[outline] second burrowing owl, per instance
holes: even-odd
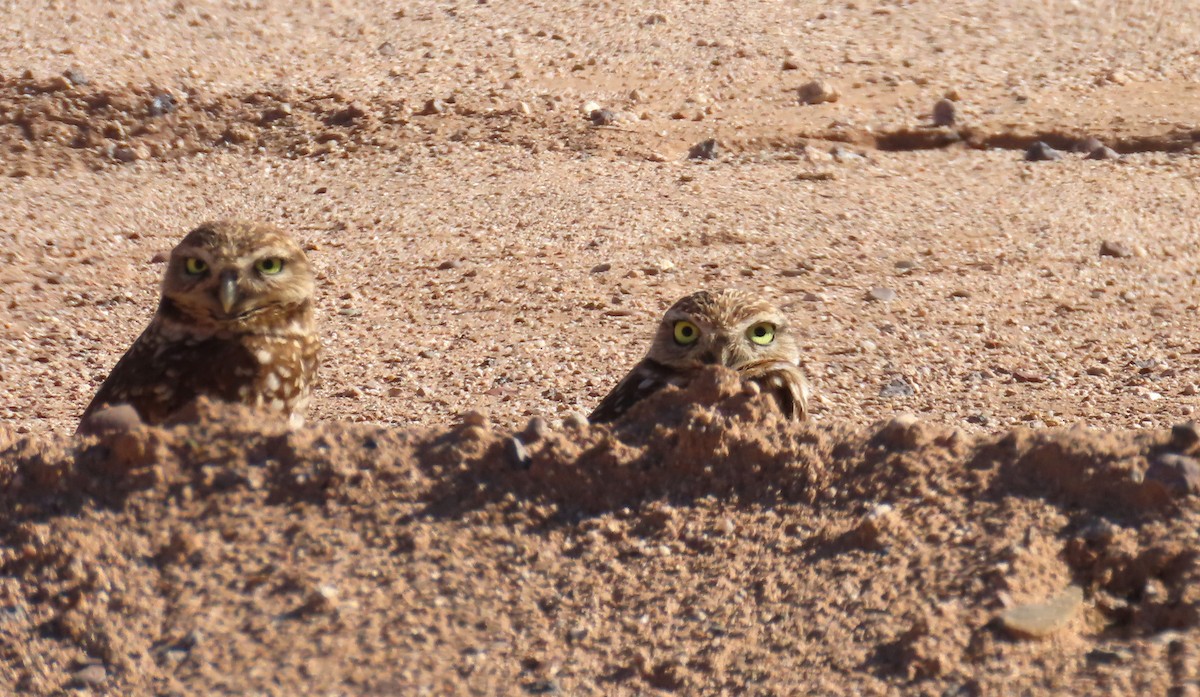
[[[295,424],[302,422],[317,368],[319,344],[313,317],[314,275],[303,249],[285,233],[269,225],[219,220],[193,229],[173,250],[162,282],[159,306],[150,323],[113,369],[83,414],[84,419],[103,405],[129,403],[146,423],[161,423],[201,395],[213,400],[265,407],[286,416]]]
[[[637,402],[667,385],[684,386],[703,366],[715,364],[727,366],[772,395],[785,415],[800,420],[807,419],[810,387],[799,365],[799,349],[783,314],[773,305],[750,293],[736,290],[699,291],[679,300],[665,313],[646,356],[599,404],[588,419],[593,423],[613,421]]]

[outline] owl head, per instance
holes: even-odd
[[[713,291],[701,291],[683,298],[667,310],[656,332],[648,357],[660,363],[679,369],[693,369],[705,365],[716,364],[739,370],[768,362],[780,361],[799,362],[799,350],[783,313],[774,306],[754,295],[743,291],[728,289]]]
[[[312,269],[302,248],[285,233],[269,225],[234,221],[217,221],[204,224],[191,231],[173,250],[163,279],[161,309],[168,315],[179,314],[194,326],[236,331],[279,320],[281,316],[311,303],[315,283]]]

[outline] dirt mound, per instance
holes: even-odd
[[[1043,689],[1091,692],[1112,688],[1163,692],[1195,678],[1194,657],[1180,632],[1197,625],[1196,430],[1184,425],[1169,433],[1015,432],[987,439],[901,417],[868,429],[791,424],[725,372],[715,369],[687,390],[667,390],[610,430],[571,419],[557,427],[536,419],[519,434],[498,433],[479,413],[446,430],[398,431],[371,426],[320,424],[294,432],[241,409],[202,405],[188,422],[154,429],[140,426],[72,440],[21,438],[1,452],[3,652],[0,679],[11,689],[46,695],[76,685],[101,694],[320,693],[635,694],[647,691],[783,693],[911,690],[926,694],[975,694]]]

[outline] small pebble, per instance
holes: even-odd
[[[525,443],[535,443],[541,440],[551,433],[551,430],[547,420],[540,416],[534,416],[530,420],[524,430],[520,435],[520,439]]]
[[[338,592],[335,586],[325,584],[321,584],[311,590],[300,609],[302,614],[328,614],[337,609],[338,599]]]
[[[588,418],[579,412],[572,411],[567,413],[563,419],[563,426],[567,428],[580,429],[587,427],[590,424]]]
[[[1090,160],[1116,160],[1121,158],[1120,154],[1107,146],[1101,145],[1100,147],[1096,148],[1089,152],[1085,159]]]
[[[78,427],[78,432],[82,435],[98,435],[109,433],[125,432],[141,425],[142,421],[136,410],[128,404],[119,404],[105,407],[91,413]]]
[[[444,101],[437,99],[428,99],[423,108],[419,113],[421,115],[429,115],[442,114],[447,111],[447,106]]]
[[[934,126],[944,127],[953,126],[956,122],[956,107],[954,102],[948,99],[944,98],[935,103],[932,112],[932,118]]]
[[[164,92],[158,94],[153,97],[148,107],[148,114],[152,117],[158,117],[172,112],[176,110],[177,106],[176,100],[172,94]]]
[[[1017,638],[1039,639],[1047,637],[1064,626],[1078,613],[1083,601],[1083,593],[1081,587],[1072,585],[1056,596],[1043,603],[1033,603],[1016,606],[1005,611],[998,618],[1000,625]]]
[[[883,398],[891,398],[911,396],[916,392],[913,387],[903,376],[897,376],[882,387],[879,394]]]
[[[787,71],[798,70],[800,66],[794,60],[790,59],[785,59],[782,64],[782,70]]]
[[[1056,161],[1061,159],[1062,155],[1056,150],[1044,142],[1040,141],[1036,141],[1027,150],[1024,157],[1025,161]]]
[[[83,86],[89,84],[88,78],[81,72],[75,69],[66,70],[63,75],[72,85],[79,86]]]
[[[590,273],[603,273],[608,271],[612,268],[611,264],[607,263],[601,263],[591,268]]]
[[[447,270],[459,268],[462,266],[462,262],[458,260],[448,260],[439,264],[438,270]]]
[[[835,86],[828,82],[820,80],[813,80],[799,88],[799,98],[802,103],[812,105],[835,102],[839,99],[840,95]]]
[[[1081,141],[1077,142],[1073,149],[1075,152],[1082,153],[1090,153],[1096,150],[1096,149],[1104,147],[1104,143],[1095,137],[1089,137]]]
[[[596,126],[607,126],[613,124],[616,119],[616,115],[611,110],[605,109],[597,109],[588,114],[592,124]]]
[[[528,469],[533,462],[524,443],[518,437],[510,437],[507,442],[506,448],[506,452],[511,464],[515,467],[521,469]]]
[[[1122,243],[1113,241],[1103,241],[1100,247],[1099,255],[1103,257],[1106,256],[1118,258],[1129,258],[1134,256],[1134,252],[1132,248]]]
[[[1032,371],[1024,369],[1014,369],[1012,374],[1017,383],[1040,383],[1045,381],[1044,376]]]
[[[891,288],[883,287],[874,287],[869,290],[866,296],[866,300],[880,302],[889,302],[895,300],[898,296],[897,292]]]
[[[112,152],[112,157],[119,162],[128,163],[134,162],[140,159],[140,154],[137,149],[126,146],[116,147]]]
[[[719,156],[719,147],[718,142],[714,139],[708,139],[696,144],[691,147],[688,154],[688,159],[699,160],[716,160]]]
[[[91,664],[75,672],[72,677],[72,682],[78,685],[91,686],[95,686],[104,683],[107,679],[107,672],[105,666],[98,664]]]

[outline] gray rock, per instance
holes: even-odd
[[[551,433],[551,429],[547,421],[542,416],[534,416],[530,420],[525,428],[520,435],[520,439],[525,443],[535,443],[541,440]]]
[[[1084,159],[1091,160],[1113,160],[1120,159],[1120,154],[1107,146],[1101,145],[1101,146],[1088,152],[1090,153]]]
[[[896,376],[880,389],[880,397],[887,398],[905,397],[915,394],[915,388],[902,376]]]
[[[614,112],[608,109],[594,109],[589,115],[590,122],[596,126],[607,126],[613,124],[616,120],[616,116]]]
[[[719,145],[716,140],[710,138],[693,145],[690,149],[688,155],[688,159],[699,160],[716,160],[719,156]]]
[[[1056,161],[1061,159],[1061,153],[1042,141],[1035,141],[1027,150],[1024,157],[1025,161]]]
[[[1162,486],[1175,496],[1184,496],[1200,493],[1200,460],[1189,456],[1172,453],[1167,453],[1160,456],[1150,465],[1145,474],[1145,480],[1156,482]]]
[[[866,300],[880,302],[889,302],[896,299],[898,295],[896,291],[890,288],[884,287],[874,287],[869,290],[866,296]]]
[[[934,105],[932,112],[932,118],[934,126],[945,127],[953,126],[956,122],[956,106],[954,102],[948,99],[943,98]]]
[[[506,453],[512,465],[519,469],[528,469],[532,463],[532,459],[524,443],[518,438],[514,436],[509,438],[506,445]]]
[[[136,410],[128,404],[118,404],[101,408],[91,413],[78,427],[78,432],[82,435],[100,435],[108,433],[116,433],[128,431],[141,425],[142,421]]]
[[[96,686],[104,683],[107,679],[107,671],[104,665],[98,664],[93,664],[76,671],[72,676],[71,682],[76,685],[83,686]]]
[[[1083,592],[1079,586],[1072,585],[1054,597],[1042,603],[1033,603],[1015,606],[1001,613],[998,619],[1000,625],[1016,638],[1041,639],[1050,636],[1071,621],[1079,611],[1083,601]]]

